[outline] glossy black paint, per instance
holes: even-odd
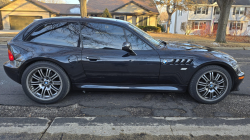
[[[196,45],[176,43],[163,43],[159,46],[156,46],[149,41],[143,36],[131,29],[127,22],[108,19],[84,18],[83,19],[77,18],[52,18],[50,19],[38,20],[27,27],[16,36],[12,41],[8,43],[8,48],[14,53],[15,61],[11,62],[7,61],[4,65],[4,68],[8,76],[16,82],[21,83],[21,76],[26,67],[35,62],[40,61],[49,61],[58,65],[66,72],[70,79],[73,88],[78,89],[84,88],[89,89],[121,89],[144,90],[149,90],[149,89],[161,91],[163,87],[167,91],[180,91],[185,92],[193,75],[201,68],[208,65],[218,65],[223,67],[228,70],[231,75],[233,82],[232,90],[236,90],[242,80],[238,80],[238,77],[245,74],[236,66],[237,62],[229,55],[212,49]],[[120,49],[96,49],[84,48],[84,45],[80,42],[78,42],[78,47],[73,47],[34,43],[27,41],[26,40],[30,33],[42,24],[47,23],[54,23],[57,22],[73,22],[77,23],[81,22],[102,23],[118,26],[132,33],[139,38],[146,44],[152,48],[149,50],[133,50],[136,55],[132,55],[128,52],[123,50],[121,44]]]

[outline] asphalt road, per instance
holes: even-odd
[[[19,112],[23,117],[24,107],[29,112],[36,113],[44,111],[43,109],[48,107],[65,108],[70,107],[69,111],[66,114],[58,116],[82,116],[80,115],[89,116],[155,116],[160,117],[164,116],[175,117],[177,116],[186,117],[250,117],[250,65],[250,51],[244,50],[223,50],[223,51],[232,55],[237,59],[242,69],[246,74],[246,78],[240,87],[241,91],[234,92],[221,102],[213,105],[204,105],[198,103],[190,97],[188,93],[178,94],[180,93],[145,93],[123,92],[89,92],[85,93],[79,92],[72,92],[67,95],[64,100],[58,103],[50,105],[44,105],[38,104],[30,100],[24,93],[21,86],[8,78],[4,71],[2,65],[0,68],[0,105],[4,106],[4,112],[0,112],[1,113],[13,112],[14,115],[9,114],[4,116],[18,116]],[[6,46],[0,46],[0,63],[1,65],[8,60],[7,50]],[[53,109],[46,112],[48,114],[55,117],[61,113],[65,113],[65,110],[57,110],[57,113]],[[15,110],[14,110],[7,106],[16,106]],[[23,107],[19,111],[18,107]],[[32,116],[40,116],[35,114]]]

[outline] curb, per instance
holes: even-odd
[[[222,50],[245,50],[245,48],[243,47],[210,47],[210,48]]]
[[[239,136],[250,136],[250,118],[202,118],[180,117],[85,117],[63,118],[58,117],[53,120],[51,124],[49,119],[43,118],[0,118],[0,137],[9,137],[5,135],[9,135],[13,137],[23,135],[24,138],[30,138],[35,139],[39,138],[52,139],[58,136],[65,135],[73,136],[78,135],[107,136],[116,136],[122,134],[128,135],[137,134],[145,134],[158,137],[159,136],[202,136],[206,135],[213,136],[230,136],[234,137]]]
[[[44,133],[49,126],[49,120],[45,118],[0,118],[0,139],[20,139],[21,136],[23,140],[24,139],[40,139],[42,134]]]
[[[181,136],[190,136],[190,134],[194,136],[210,135],[215,136],[217,135],[224,136],[228,135],[233,136],[250,135],[250,119],[240,118],[200,118],[178,117],[123,117],[124,118],[116,117],[84,117],[82,118],[56,118],[48,129],[46,134],[51,135],[62,133],[81,135],[82,134],[87,134],[101,136],[110,136],[119,135],[120,133],[127,134],[135,134],[145,133],[150,135],[159,136],[164,135]]]

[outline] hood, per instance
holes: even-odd
[[[214,49],[207,47],[206,47],[199,45],[184,43],[172,42],[168,42],[166,46],[162,46],[158,49],[163,50],[175,50],[179,51],[177,50],[196,51],[204,51],[202,52],[214,51]]]
[[[197,52],[201,52],[201,53],[193,53],[191,54],[196,54],[201,56],[201,54],[205,57],[211,57],[211,56],[217,59],[224,60],[222,61],[230,63],[233,67],[234,66],[238,63],[237,62],[232,56],[228,54],[212,48],[199,45],[191,44],[187,43],[169,42],[166,44],[168,45],[162,46],[159,48],[161,51],[169,50],[178,51]]]

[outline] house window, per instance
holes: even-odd
[[[194,29],[199,29],[199,22],[195,22],[194,25]]]
[[[125,16],[120,15],[116,15],[115,18],[116,19],[124,20],[125,18]]]
[[[206,22],[200,21],[195,21],[197,22],[193,22],[193,27],[192,28],[193,30],[204,29],[206,26]]]
[[[195,10],[196,8],[195,13],[196,14],[208,14],[208,7],[196,7]]]
[[[206,22],[200,22],[199,27],[199,29],[203,29],[206,25]]]
[[[179,16],[182,16],[182,10],[179,11]]]
[[[230,30],[237,30],[235,29],[239,30],[242,30],[243,28],[243,23],[239,22],[231,22],[230,25]]]
[[[240,15],[244,15],[245,11],[245,8],[241,7],[239,13]]]
[[[197,10],[196,14],[201,14],[201,12],[202,8],[200,7],[198,7]]]
[[[241,7],[234,7],[233,15],[244,15],[245,13],[245,9],[247,8]]]
[[[147,23],[148,17],[143,16],[139,16],[139,26],[147,26]]]
[[[219,15],[220,13],[220,8],[219,7],[215,7],[214,10],[214,15]]]
[[[202,14],[206,14],[208,7],[202,7]]]

